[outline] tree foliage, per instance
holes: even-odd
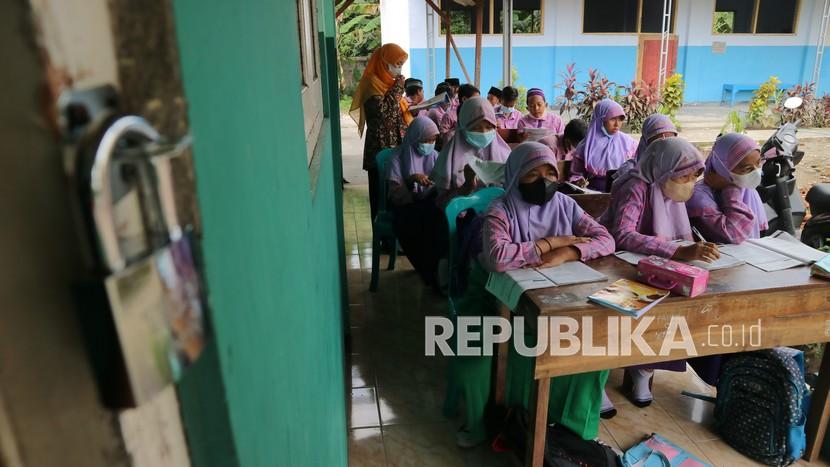
[[[338,21],[337,47],[341,57],[351,59],[368,55],[381,45],[380,22],[379,6],[376,0],[358,0],[347,8]]]

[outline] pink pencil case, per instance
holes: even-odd
[[[641,280],[654,287],[665,289],[680,295],[694,297],[705,292],[708,282],[709,274],[707,270],[656,256],[650,256],[640,260],[637,265],[638,275]]]

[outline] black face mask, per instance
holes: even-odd
[[[518,188],[523,200],[531,204],[542,206],[551,200],[558,190],[558,182],[553,182],[543,177],[539,177],[536,181],[529,183],[519,184]]]

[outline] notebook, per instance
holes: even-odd
[[[589,300],[600,305],[616,310],[627,315],[639,318],[669,295],[669,291],[652,287],[641,283],[625,279],[619,279],[607,287],[596,292],[588,297]]]
[[[758,239],[750,239],[739,245],[727,245],[719,247],[720,251],[736,258],[741,259],[750,264],[767,272],[777,271],[800,266],[810,265],[825,258],[827,254],[801,243],[793,236],[781,231],[777,231],[770,236]]]
[[[709,263],[702,261],[692,261],[674,260],[695,266],[710,271],[731,268],[745,264],[746,261],[724,254],[723,250],[719,245],[719,249],[722,254],[719,259],[713,262]],[[649,256],[626,251],[620,251],[615,253],[618,258],[631,264],[636,266],[640,260]],[[683,242],[681,243],[688,244],[692,242]]]
[[[522,294],[528,290],[603,281],[608,280],[605,275],[578,261],[571,261],[555,267],[545,268],[528,268],[498,273],[490,273],[485,289],[514,311]]]
[[[416,105],[410,106],[408,110],[415,112],[424,109],[430,109],[438,106],[444,104],[449,103],[450,100],[446,93],[442,93],[435,96]]]
[[[505,163],[493,161],[485,161],[473,155],[468,155],[466,159],[466,164],[470,166],[480,180],[487,185],[499,184],[500,185],[504,184]]]

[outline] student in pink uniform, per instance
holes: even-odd
[[[495,87],[491,87],[488,92],[487,99],[491,104],[494,108],[494,109],[501,105],[502,93],[501,89]]]
[[[716,140],[706,164],[703,180],[699,181],[691,198],[686,204],[691,223],[709,240],[722,243],[739,244],[750,238],[759,238],[761,232],[769,228],[764,206],[756,189],[761,180],[761,158],[759,145],[750,137],[735,133],[727,133]]]
[[[562,135],[553,135],[542,138],[539,142],[551,148],[555,155],[558,161],[569,161],[573,159],[573,151],[584,138],[587,132],[587,125],[584,120],[576,118],[568,122]]]
[[[681,138],[673,137],[655,141],[649,146],[639,160],[636,167],[614,182],[611,193],[611,205],[600,220],[614,237],[618,249],[648,255],[655,255],[671,259],[713,261],[720,256],[714,243],[700,242],[681,247],[673,240],[694,240],[685,204],[692,196],[695,182],[704,170],[703,157],[695,147]],[[650,387],[654,369],[686,371],[686,360],[626,368],[632,384],[628,389],[630,400],[639,407],[649,406],[653,398]],[[701,376],[711,374],[705,361],[693,359],[689,362]],[[613,405],[606,396],[603,405],[603,413],[614,413]]]
[[[515,88],[508,86],[502,89],[502,104],[495,109],[497,122],[497,128],[502,129],[516,129],[520,120],[522,119],[522,113],[515,108],[518,98],[518,92]]]
[[[467,83],[459,87],[458,96],[459,104],[455,111],[451,109],[444,114],[439,125],[439,130],[442,140],[442,146],[448,143],[452,138],[455,133],[461,105],[467,100],[472,97],[480,96],[480,90],[472,84]]]
[[[544,128],[549,130],[554,134],[561,134],[564,129],[564,125],[560,117],[552,113],[548,112],[546,99],[542,90],[537,88],[531,88],[527,93],[527,102],[528,114],[523,117],[517,124],[517,128],[521,133],[524,128]]]
[[[607,184],[607,171],[619,169],[625,161],[633,157],[638,143],[628,135],[621,131],[622,124],[625,118],[625,112],[619,104],[610,99],[604,99],[595,106],[589,128],[585,138],[574,151],[573,163],[571,167],[570,182],[595,190],[605,192],[609,191]]]

